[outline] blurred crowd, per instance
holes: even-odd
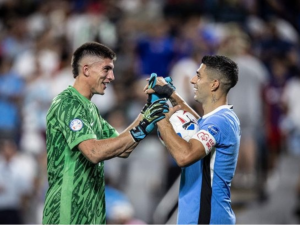
[[[232,188],[237,189],[254,189],[258,194],[260,200],[267,200],[268,194],[265,187],[268,177],[276,168],[278,158],[283,154],[300,155],[300,56],[299,36],[300,28],[300,1],[294,0],[0,0],[0,214],[0,218],[9,217],[10,213],[18,213],[11,219],[12,223],[40,223],[47,184],[45,136],[45,116],[53,98],[74,82],[70,66],[72,52],[82,44],[88,41],[98,41],[112,48],[117,54],[115,65],[115,80],[111,83],[104,96],[94,96],[92,100],[98,107],[102,116],[120,132],[129,125],[141,110],[147,97],[142,91],[147,82],[146,78],[154,72],[161,76],[171,76],[179,94],[201,114],[203,109],[193,101],[192,86],[189,81],[201,63],[202,56],[209,54],[217,54],[226,55],[236,61],[239,67],[239,83],[230,93],[229,100],[241,121],[242,138],[237,169]],[[153,213],[158,203],[168,190],[181,172],[154,133],[138,146],[128,159],[115,159],[106,161],[107,197],[108,223],[154,223]],[[298,214],[300,210],[300,178],[299,181],[299,203]]]

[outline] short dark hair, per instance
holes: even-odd
[[[72,72],[75,79],[79,74],[79,61],[85,56],[95,56],[105,58],[109,58],[113,60],[116,60],[116,53],[113,51],[108,47],[102,44],[95,42],[88,42],[82,45],[74,51],[72,58],[71,67],[72,65]]]
[[[210,56],[204,56],[202,59],[202,63],[205,64],[207,69],[210,70],[215,71],[211,77],[212,78],[219,78],[222,85],[225,92],[228,93],[228,92],[231,88],[235,86],[238,81],[238,67],[236,63],[227,57],[218,55],[214,55]]]

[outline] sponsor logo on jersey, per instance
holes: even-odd
[[[77,131],[81,130],[83,126],[83,122],[79,119],[73,119],[70,123],[70,129],[73,131]]]
[[[212,125],[210,125],[209,127],[208,125],[208,130],[210,134],[215,135],[217,135],[219,131],[219,130],[216,126]]]

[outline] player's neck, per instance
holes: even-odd
[[[212,96],[212,98],[210,98],[207,102],[203,103],[202,104],[203,109],[204,113],[204,115],[209,113],[216,109],[217,108],[223,105],[227,105],[228,103],[227,97],[225,96],[219,97],[221,98],[216,98]]]
[[[73,86],[80,94],[89,100],[91,100],[91,99],[93,95],[90,90],[87,86],[86,83],[81,82],[80,83],[78,79],[76,79]]]

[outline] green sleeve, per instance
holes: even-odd
[[[59,125],[70,149],[72,149],[81,142],[85,140],[92,139],[96,139],[97,137],[91,127],[88,115],[88,112],[80,102],[76,100],[70,99],[71,100],[66,100],[61,103],[57,111],[57,117]]]
[[[109,138],[115,137],[119,136],[119,134],[116,129],[111,126],[106,120],[102,119],[102,121],[103,135],[104,139]]]

